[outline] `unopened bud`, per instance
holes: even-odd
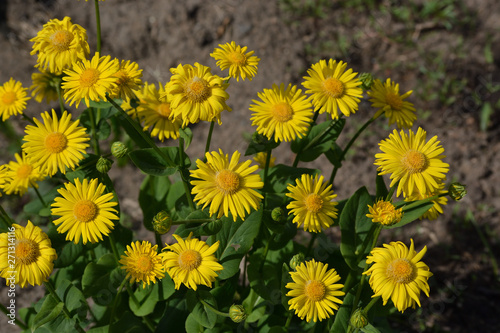
[[[299,253],[295,255],[294,255],[290,261],[290,263],[289,264],[291,269],[295,271],[297,266],[304,262],[305,258],[305,256],[303,253]]]
[[[273,220],[280,223],[284,220],[285,216],[285,214],[284,210],[280,207],[277,207],[273,209],[271,213],[271,216]]]
[[[361,88],[364,90],[368,90],[370,89],[372,85],[374,80],[372,75],[369,73],[361,73],[359,76],[359,81],[363,82],[362,83]]]
[[[111,153],[117,158],[121,158],[125,156],[128,152],[128,149],[124,143],[117,141],[113,143],[111,147]]]
[[[172,224],[172,220],[170,216],[167,212],[163,211],[161,211],[155,215],[152,222],[153,226],[154,229],[156,233],[161,235],[167,233],[170,229]]]
[[[351,326],[357,329],[360,329],[368,325],[368,320],[361,309],[357,309],[352,315],[350,319],[350,322]]]
[[[457,201],[461,200],[467,193],[466,189],[466,185],[465,185],[458,183],[454,183],[450,184],[448,191],[449,196],[454,200]]]
[[[230,307],[229,312],[229,314],[232,321],[236,323],[239,323],[243,321],[247,318],[247,314],[243,306],[234,304]]]
[[[111,169],[112,161],[106,158],[101,156],[97,162],[96,167],[97,170],[101,173],[105,174]]]

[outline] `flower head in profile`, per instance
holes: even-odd
[[[317,233],[329,227],[334,223],[333,219],[337,217],[337,202],[332,201],[337,195],[333,193],[332,186],[325,182],[323,176],[318,178],[318,174],[313,178],[311,175],[303,174],[300,179],[296,179],[296,185],[289,185],[287,189],[290,192],[285,194],[293,199],[287,207],[290,211],[289,214],[294,214],[293,222],[297,223],[298,227],[304,225],[304,230]]]
[[[251,174],[258,169],[257,165],[250,166],[251,160],[239,163],[240,154],[237,150],[229,160],[228,154],[224,154],[220,148],[218,152],[207,152],[205,156],[207,160],[206,163],[198,159],[196,162],[198,169],[190,171],[191,177],[198,179],[190,181],[193,186],[192,192],[195,196],[194,200],[203,205],[203,209],[210,204],[209,212],[211,217],[215,213],[218,219],[223,215],[228,217],[230,211],[235,222],[238,216],[243,219],[252,209],[257,210],[263,197],[257,190],[262,188],[264,184],[258,174]]]
[[[32,73],[31,77],[33,85],[30,88],[31,94],[37,102],[41,103],[45,99],[47,104],[53,101],[58,101],[57,85],[59,85],[62,80],[62,76],[58,75],[48,72],[40,70],[40,72],[36,73]]]
[[[16,161],[10,161],[5,172],[5,178],[8,181],[2,186],[5,193],[9,195],[14,194],[22,196],[26,193],[29,187],[33,187],[38,188],[38,184],[36,182],[43,180],[46,175],[41,171],[39,167],[34,167],[31,162],[27,158],[26,153],[22,152],[22,156],[16,153],[15,156]]]
[[[171,118],[172,111],[171,106],[172,95],[166,94],[163,84],[159,84],[159,89],[156,88],[155,84],[148,84],[147,81],[141,90],[135,92],[139,100],[139,104],[136,109],[130,109],[129,114],[138,116],[140,121],[144,121],[144,130],[149,130],[151,127],[151,136],[156,137],[162,142],[166,139],[172,138],[176,140],[179,136],[179,129],[182,124],[182,120]]]
[[[72,241],[77,245],[81,239],[85,245],[87,242],[96,243],[103,239],[103,235],[107,236],[114,227],[112,220],[119,220],[117,212],[113,207],[117,205],[113,200],[113,193],[109,193],[103,194],[105,190],[105,186],[96,179],[89,180],[85,178],[82,183],[78,178],[75,178],[74,183],[65,183],[63,188],[58,189],[58,192],[61,196],[55,198],[55,202],[51,206],[51,212],[53,216],[62,216],[52,222],[58,227],[57,229],[58,233],[66,233],[66,240]]]
[[[372,102],[372,107],[377,108],[386,115],[384,116],[389,119],[389,126],[396,122],[398,127],[407,129],[412,127],[415,120],[416,120],[415,109],[412,103],[404,100],[411,95],[412,91],[408,91],[401,96],[399,92],[399,84],[393,83],[389,77],[384,84],[377,78],[373,83],[371,89],[366,93],[372,98],[368,101]]]
[[[11,79],[0,86],[0,115],[3,121],[8,119],[14,115],[22,114],[25,109],[27,104],[26,101],[30,99],[27,95],[26,90],[28,89],[22,87],[22,83],[11,78]]]
[[[428,284],[428,280],[432,275],[427,265],[420,261],[428,249],[425,246],[418,254],[414,249],[414,244],[412,239],[409,250],[403,242],[393,242],[373,249],[367,259],[366,263],[372,266],[362,274],[370,276],[369,283],[374,293],[373,297],[382,296],[384,306],[390,298],[397,309],[402,312],[409,307],[415,308],[416,303],[421,306],[419,298],[421,290],[428,296],[430,289]]]
[[[308,76],[304,77],[305,81],[301,84],[307,89],[306,94],[311,94],[314,110],[322,113],[327,112],[334,119],[338,119],[339,115],[338,109],[346,116],[350,116],[351,113],[355,113],[358,109],[358,105],[362,96],[362,90],[359,86],[363,83],[355,78],[357,74],[351,69],[346,70],[348,64],[341,61],[338,62],[331,59],[329,61],[321,60],[310,68],[307,72]]]
[[[291,290],[285,295],[292,298],[288,301],[291,310],[295,310],[295,313],[303,320],[317,322],[334,315],[334,310],[338,310],[343,301],[338,298],[346,294],[341,290],[344,284],[339,284],[340,278],[335,269],[328,270],[328,264],[324,264],[313,260],[304,262],[297,266],[295,272],[290,272],[293,282],[288,283],[285,287]]]
[[[145,288],[147,283],[149,287],[150,282],[155,283],[157,279],[162,279],[165,275],[165,271],[161,256],[157,252],[158,245],[153,245],[147,241],[141,241],[143,242],[136,241],[126,246],[126,250],[124,255],[121,255],[121,260],[118,262],[122,265],[120,269],[124,269],[127,273],[126,278],[130,278],[131,283],[138,282],[142,282],[142,287]]]
[[[37,65],[41,70],[48,71],[55,74],[59,74],[64,70],[72,67],[73,63],[87,59],[89,55],[89,46],[87,40],[86,30],[77,24],[73,24],[70,17],[64,17],[64,20],[53,19],[46,23],[36,36],[30,40],[33,44],[33,49],[30,54],[33,55],[38,53]]]
[[[192,232],[184,241],[180,236],[174,234],[173,236],[178,242],[172,245],[168,245],[162,250],[161,257],[166,271],[175,283],[175,289],[179,289],[182,284],[191,289],[196,290],[198,285],[204,285],[208,287],[212,287],[212,283],[216,278],[223,267],[217,260],[214,254],[217,250],[219,246],[219,241],[210,246],[203,241],[197,239],[192,237]]]
[[[257,163],[259,168],[261,169],[265,169],[266,162],[267,158],[267,152],[258,152],[253,159],[253,161]],[[276,158],[271,155],[270,157],[269,164],[269,168],[273,167],[275,163]]]
[[[135,62],[122,60],[120,64],[119,69],[115,74],[118,79],[116,83],[116,87],[110,92],[110,98],[120,98],[124,100],[136,97],[134,91],[138,90],[142,84],[142,69],[139,69],[139,65]]]
[[[250,110],[254,112],[251,118],[253,126],[257,126],[258,133],[266,136],[269,140],[282,141],[288,142],[304,136],[309,128],[313,115],[312,107],[305,94],[295,86],[289,85],[285,88],[284,83],[279,86],[273,84],[272,89],[264,89],[262,93],[258,93],[258,96],[262,101],[252,100],[255,104],[250,105]]]
[[[385,226],[390,226],[397,223],[401,221],[403,215],[402,208],[397,209],[391,202],[382,200],[378,200],[373,206],[368,205],[369,210],[369,214],[366,214],[367,217],[371,219],[373,223],[379,223]]]
[[[441,207],[447,204],[448,200],[446,196],[441,196],[431,201],[435,204],[419,218],[420,220],[424,219],[435,220],[439,215],[443,213],[443,208]],[[438,188],[430,192],[423,194],[419,192],[413,192],[413,194],[408,196],[405,193],[405,201],[412,201],[421,200],[436,196],[441,194],[448,193],[444,188],[445,185],[444,182],[438,184]]]
[[[172,95],[170,104],[172,109],[171,118],[179,118],[183,120],[183,126],[187,126],[190,123],[196,123],[200,121],[210,121],[217,120],[220,125],[221,121],[220,115],[223,110],[231,111],[230,107],[226,105],[226,100],[230,97],[226,91],[228,84],[223,82],[222,78],[211,73],[211,68],[195,62],[195,65],[179,65],[175,68],[170,69],[172,76],[170,81],[166,86],[166,93]]]
[[[376,159],[375,163],[378,167],[379,175],[391,174],[390,178],[392,181],[390,185],[392,187],[399,181],[397,192],[398,197],[402,191],[408,195],[412,195],[414,191],[418,191],[422,194],[433,192],[438,188],[440,183],[444,180],[449,169],[449,165],[441,160],[446,156],[442,155],[444,150],[437,140],[437,136],[433,137],[426,143],[426,133],[422,128],[418,128],[417,133],[410,130],[408,135],[402,130],[399,135],[395,129],[389,138],[379,143],[380,148],[382,152],[375,155]]]
[[[231,43],[219,44],[219,48],[217,48],[209,55],[217,61],[217,65],[223,70],[229,68],[229,76],[239,81],[240,76],[243,81],[247,78],[251,81],[253,77],[257,74],[257,67],[260,60],[258,57],[254,56],[254,51],[247,52],[247,46],[242,47],[233,41]]]
[[[43,123],[34,117],[35,126],[29,125],[25,129],[26,134],[23,139],[26,142],[22,145],[23,151],[27,152],[28,158],[34,167],[40,167],[42,171],[47,172],[48,176],[55,174],[58,170],[64,174],[67,167],[73,169],[77,166],[85,153],[86,148],[90,145],[86,142],[90,140],[85,128],[79,125],[79,120],[71,121],[71,116],[65,110],[59,120],[54,110],[52,110],[52,118],[48,112],[41,113]]]
[[[110,55],[101,57],[97,52],[92,59],[75,62],[72,68],[64,71],[65,75],[63,78],[62,88],[65,90],[64,97],[71,107],[76,101],[76,107],[78,107],[83,98],[88,108],[90,105],[90,100],[97,102],[106,99],[105,92],[110,92],[117,87],[119,78],[115,75],[119,69],[119,63],[117,59],[111,60]]]
[[[7,285],[14,283],[23,288],[29,284],[33,286],[40,285],[47,280],[53,270],[53,261],[57,259],[56,251],[52,247],[49,237],[44,233],[40,227],[33,225],[30,220],[25,227],[14,223],[12,232],[0,234],[0,276],[6,279]],[[14,244],[11,243],[11,239],[15,239]],[[14,268],[9,264],[14,263]],[[14,251],[11,250],[14,246]]]

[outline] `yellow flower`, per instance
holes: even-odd
[[[84,245],[88,242],[95,243],[103,239],[102,235],[107,236],[114,227],[114,223],[110,220],[119,220],[117,212],[113,207],[117,205],[113,200],[113,193],[109,193],[103,194],[105,190],[105,185],[98,183],[97,179],[88,180],[84,178],[83,183],[77,178],[74,179],[75,184],[69,183],[64,184],[65,188],[58,189],[58,193],[63,197],[56,197],[51,210],[53,216],[62,216],[53,222],[57,227],[58,233],[63,233],[67,232],[66,240],[72,241],[77,245],[82,238]]]
[[[416,135],[411,129],[408,136],[403,130],[399,134],[395,129],[389,138],[379,143],[380,149],[384,152],[375,155],[376,159],[375,163],[378,167],[379,175],[391,174],[390,178],[392,181],[390,185],[392,187],[399,181],[397,192],[397,197],[402,192],[410,194],[417,190],[422,194],[431,192],[438,188],[440,181],[441,183],[449,169],[449,165],[441,160],[446,156],[442,155],[444,150],[437,140],[437,136],[433,137],[426,143],[426,133],[422,128],[418,128]]]
[[[248,160],[239,164],[240,153],[237,151],[233,154],[229,162],[228,154],[224,155],[220,148],[218,153],[216,152],[206,153],[207,164],[200,160],[196,160],[197,169],[191,171],[191,177],[201,179],[190,181],[193,186],[192,192],[195,196],[194,200],[203,205],[203,209],[210,204],[209,212],[211,216],[217,213],[217,219],[223,215],[227,217],[230,211],[235,222],[238,216],[244,219],[247,213],[250,213],[251,209],[257,210],[263,197],[255,189],[260,189],[264,186],[259,174],[250,174],[259,168],[256,164],[250,167],[251,161]]]
[[[142,287],[145,288],[147,283],[149,287],[150,282],[155,283],[157,278],[161,279],[165,276],[164,267],[161,256],[157,252],[158,245],[152,246],[151,242],[144,241],[141,242],[137,241],[131,243],[131,246],[127,245],[126,248],[125,255],[121,255],[121,259],[118,263],[122,264],[121,269],[125,269],[127,273],[126,278],[130,278],[131,283],[138,282],[142,282]]]
[[[431,201],[435,204],[419,218],[420,220],[424,219],[435,220],[439,215],[443,213],[443,209],[442,206],[446,205],[448,201],[447,197],[443,196]],[[433,191],[429,192],[425,194],[422,194],[417,191],[413,192],[413,194],[408,196],[404,193],[405,197],[405,201],[413,201],[426,199],[447,192],[444,188],[445,184],[440,182],[438,188]]]
[[[253,159],[253,161],[257,163],[259,168],[261,169],[265,169],[265,167],[267,156],[267,152],[258,152]],[[273,167],[275,163],[276,158],[271,155],[269,164],[269,168]]]
[[[29,41],[34,42],[33,49],[30,54],[33,55],[38,53],[37,66],[44,70],[48,70],[55,74],[59,74],[65,69],[71,68],[74,63],[81,60],[85,60],[89,55],[89,46],[87,42],[87,37],[86,30],[77,24],[73,24],[70,17],[65,17],[62,21],[54,18],[44,25],[42,30],[38,31],[37,36]]]
[[[371,219],[373,223],[379,223],[383,225],[388,226],[395,224],[401,221],[403,215],[402,208],[396,209],[394,205],[390,202],[382,200],[380,200],[372,206],[368,205],[369,210],[369,214],[366,214],[367,217]]]
[[[53,261],[57,259],[56,251],[52,248],[50,239],[38,226],[34,226],[29,220],[26,227],[17,224],[13,224],[14,231],[0,234],[0,276],[6,279],[7,285],[16,284],[23,288],[29,284],[33,286],[40,285],[47,280],[53,270]]]
[[[300,227],[304,223],[304,230],[311,232],[321,232],[322,229],[326,229],[333,224],[333,219],[337,217],[337,209],[335,206],[339,203],[331,201],[338,195],[333,194],[332,185],[324,182],[324,177],[316,175],[314,179],[311,175],[303,174],[300,179],[296,179],[296,186],[288,185],[287,191],[291,192],[285,194],[294,200],[286,207],[290,210],[289,214],[295,214],[293,221]]]
[[[258,93],[258,97],[263,101],[252,100],[255,104],[250,105],[250,110],[255,112],[251,116],[252,125],[256,125],[258,133],[264,135],[270,140],[274,139],[276,142],[281,141],[293,141],[298,137],[300,138],[306,134],[313,117],[312,107],[306,96],[297,87],[290,84],[285,88],[284,83],[279,86],[273,84],[272,89],[264,89],[262,93]]]
[[[225,90],[229,85],[223,82],[222,78],[216,75],[212,75],[210,67],[204,66],[196,62],[194,67],[190,65],[180,65],[176,68],[171,68],[172,77],[170,81],[166,86],[166,93],[172,95],[171,106],[171,118],[175,119],[180,117],[183,121],[183,126],[201,121],[212,121],[216,119],[221,125],[220,113],[224,110],[232,111],[226,104],[226,100],[230,97]]]
[[[327,64],[326,60],[321,60],[310,68],[307,72],[308,76],[304,77],[305,81],[301,84],[307,89],[306,94],[311,94],[313,104],[316,111],[329,113],[334,120],[339,118],[338,108],[346,116],[350,116],[351,113],[355,113],[358,109],[358,105],[362,96],[362,90],[359,86],[363,83],[355,78],[357,74],[351,69],[346,70],[347,64],[342,61],[338,62],[330,59]]]
[[[185,240],[175,234],[173,236],[178,243],[165,247],[160,255],[162,258],[165,269],[175,284],[175,289],[179,289],[182,282],[187,287],[196,290],[198,285],[204,285],[208,287],[212,287],[212,283],[218,275],[218,272],[222,270],[223,266],[217,262],[217,259],[214,254],[217,250],[219,246],[219,240],[210,247],[205,242],[195,238],[191,240],[192,232]]]
[[[30,99],[27,95],[26,90],[28,89],[22,87],[22,83],[11,78],[10,80],[4,83],[0,88],[0,114],[2,118],[2,122],[8,119],[13,115],[22,114],[26,107],[26,101]]]
[[[122,60],[118,71],[114,74],[118,79],[116,83],[117,85],[110,93],[110,98],[120,98],[125,100],[136,97],[134,91],[138,90],[142,84],[142,69],[139,69],[139,65],[135,62]]]
[[[21,196],[26,193],[29,187],[33,187],[38,188],[38,184],[36,182],[43,180],[46,175],[42,172],[41,172],[39,167],[34,167],[27,158],[26,153],[22,152],[22,157],[16,153],[15,158],[17,162],[10,161],[4,176],[8,179],[8,183],[3,186],[5,194],[16,194]]]
[[[7,177],[8,165],[0,165],[0,189],[2,189],[9,183],[11,179]],[[0,192],[0,197],[2,197],[2,192]]]
[[[52,108],[52,118],[48,112],[41,113],[43,123],[34,118],[36,126],[28,125],[25,130],[26,134],[23,139],[25,142],[22,146],[23,150],[27,153],[28,158],[34,167],[39,167],[50,176],[54,174],[59,170],[64,174],[67,167],[74,169],[82,158],[89,144],[85,143],[90,140],[85,128],[79,125],[79,120],[71,121],[71,117],[65,110],[59,120],[54,110]]]
[[[65,91],[63,96],[70,106],[76,102],[77,109],[83,98],[88,108],[90,106],[89,101],[91,100],[96,102],[106,99],[105,94],[112,91],[117,85],[119,79],[115,75],[119,69],[119,64],[117,59],[111,59],[110,55],[101,57],[97,52],[91,60],[84,60],[80,62],[75,62],[72,68],[64,71],[65,75],[63,79],[62,87]]]
[[[313,259],[297,266],[295,272],[290,272],[293,282],[288,283],[285,287],[291,290],[285,295],[292,298],[288,301],[291,310],[295,310],[295,313],[303,320],[305,317],[307,322],[314,321],[312,322],[321,321],[334,315],[334,310],[338,310],[343,301],[338,298],[346,294],[341,290],[344,284],[339,284],[340,277],[334,269],[328,270],[328,264],[324,264]]]
[[[162,142],[166,139],[171,138],[176,140],[179,136],[179,129],[182,124],[182,120],[178,119],[172,119],[171,117],[172,109],[170,108],[172,96],[166,93],[163,85],[159,84],[159,89],[156,88],[154,84],[149,84],[146,82],[142,89],[136,92],[139,99],[139,105],[136,110],[131,110],[128,114],[137,115],[141,121],[144,120],[144,131],[152,127],[151,136],[156,137]]]
[[[223,70],[229,68],[229,76],[235,78],[239,82],[240,75],[243,81],[247,78],[251,81],[253,77],[257,74],[257,67],[260,60],[259,58],[253,55],[254,51],[247,52],[247,46],[242,47],[233,41],[231,43],[219,44],[220,49],[216,48],[210,56],[217,60],[217,65]]]
[[[367,258],[366,265],[373,264],[364,274],[370,276],[369,282],[374,294],[371,298],[381,296],[385,306],[390,298],[398,310],[402,312],[409,307],[415,308],[416,303],[421,306],[419,299],[420,293],[422,290],[428,297],[430,289],[427,281],[432,275],[427,265],[420,261],[428,249],[425,246],[418,254],[414,249],[414,244],[412,239],[409,250],[403,242],[393,242],[373,249]]]
[[[374,81],[370,91],[366,92],[372,98],[368,100],[373,103],[371,107],[378,108],[380,112],[384,112],[387,119],[389,119],[389,126],[396,122],[399,129],[400,128],[410,128],[413,126],[413,122],[416,120],[415,109],[412,103],[404,100],[411,95],[412,91],[408,91],[401,96],[399,92],[399,84],[393,83],[389,77],[384,84],[378,78]]]
[[[38,73],[32,73],[31,77],[32,79],[31,94],[37,102],[41,103],[44,98],[47,103],[58,100],[57,85],[61,83],[62,77],[49,72],[41,71]]]

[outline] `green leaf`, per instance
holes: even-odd
[[[33,326],[31,327],[32,331],[36,330],[39,327],[57,318],[62,311],[64,303],[57,301],[52,295],[48,295],[45,299],[40,310],[33,320]]]
[[[314,160],[322,154],[330,150],[332,143],[336,141],[341,132],[346,122],[344,118],[333,120],[330,122],[324,122],[313,126],[306,137],[292,141],[291,146],[292,151],[297,154],[300,150],[299,160],[306,162],[309,162]]]
[[[166,305],[168,311],[166,311],[158,324],[156,328],[156,332],[183,332],[185,329],[185,322],[189,314],[187,308],[185,296],[181,298],[173,298],[168,301]]]
[[[98,159],[99,161],[99,156],[93,154],[89,154],[82,160],[81,160],[79,164],[80,166],[77,170],[68,172],[65,175],[67,180],[73,183],[75,178],[79,178],[82,182],[84,178],[93,179],[95,178],[100,179],[102,178],[102,174],[97,171],[96,166]]]
[[[480,113],[480,130],[485,133],[489,126],[490,122],[490,118],[493,113],[493,109],[490,102],[485,102],[482,107]]]
[[[336,167],[336,168],[340,168],[342,164],[342,160],[341,158],[343,154],[343,150],[334,142],[333,142],[330,148],[326,153],[325,151],[325,155],[332,165]]]
[[[43,325],[34,331],[36,333],[52,332],[55,333],[73,333],[77,330],[75,328],[76,320],[68,318],[60,314],[58,317]]]
[[[158,284],[154,283],[155,284],[146,285],[146,288],[142,288],[142,284],[139,284],[138,289],[133,293],[138,303],[134,302],[132,297],[129,298],[129,306],[132,311],[136,316],[141,317],[145,316],[153,312],[156,305],[159,299],[158,294]]]
[[[358,288],[352,288],[350,292],[343,298],[343,304],[340,305],[339,309],[336,313],[334,317],[334,322],[329,332],[332,333],[344,333],[348,331],[349,324],[354,301],[355,299],[355,292]]]
[[[257,139],[253,139],[251,140],[247,149],[245,152],[245,156],[253,155],[258,153],[261,152],[266,152],[275,148],[279,146],[280,142],[275,142],[274,140],[270,140],[266,137],[262,135],[257,135]],[[254,136],[256,135],[255,133]]]
[[[404,201],[394,202],[394,206],[399,209],[399,208],[403,207],[403,211],[404,213],[401,221],[391,226],[384,226],[384,228],[390,229],[397,228],[401,227],[414,221],[422,216],[426,212],[433,207],[434,203],[432,202],[425,202],[425,200],[421,200],[421,203],[417,203],[420,201],[414,201],[408,202]],[[412,207],[406,210],[405,210],[404,206],[408,206],[412,203]]]
[[[69,281],[67,280],[61,280],[57,288],[56,292],[59,297],[64,303],[71,314],[74,310],[82,320],[87,316],[87,305],[86,300],[82,292]]]
[[[158,283],[159,283],[158,294],[158,299],[159,301],[163,301],[169,299],[175,292],[175,285],[173,281],[170,276],[167,273],[164,278],[161,279]]]
[[[109,325],[104,325],[106,326],[94,327],[87,331],[87,333],[108,333],[109,331]]]
[[[119,114],[121,115],[117,118],[121,126],[126,132],[131,139],[138,147],[143,148],[150,148],[150,146],[148,142],[142,137],[123,115]],[[147,136],[149,136],[149,133],[146,133]],[[139,126],[141,126],[140,123]]]
[[[107,298],[110,291],[106,288],[112,282],[111,275],[114,269],[118,269],[116,261],[112,254],[108,253],[101,257],[96,263],[92,262],[87,265],[82,277],[82,288],[83,292],[86,297],[94,297],[96,303],[103,305],[109,305],[107,304],[101,304],[107,300],[100,301],[101,298]]]
[[[148,332],[149,330],[142,322],[140,319],[135,316],[129,311],[124,311],[118,321],[117,321],[110,325],[109,333],[139,333]]]
[[[184,150],[188,149],[191,143],[193,138],[193,134],[190,128],[188,127],[184,128],[181,128],[179,129],[180,137],[184,139],[184,143],[185,145]]]
[[[377,173],[376,178],[376,193],[375,197],[377,200],[382,199],[386,200],[385,199],[389,193],[384,180],[382,176]]]
[[[209,328],[213,328],[217,320],[217,315],[200,302],[200,299],[217,309],[217,304],[215,299],[209,291],[198,289],[196,292],[191,290],[188,291],[186,295],[187,305],[190,310],[193,317],[199,324],[205,327]]]
[[[141,171],[154,176],[166,176],[174,174],[177,170],[180,163],[179,147],[162,147],[158,148],[171,159],[172,163],[165,161],[163,157],[158,154],[153,148],[145,148],[133,151],[129,153],[129,156],[133,162]],[[189,158],[185,154],[184,166],[189,167],[191,163]]]
[[[60,194],[56,191],[62,187],[62,185],[54,188],[53,188],[46,193],[41,194],[44,201],[47,205],[48,207],[43,206],[43,205],[40,200],[37,196],[33,197],[31,201],[23,206],[23,211],[28,214],[31,215],[39,215],[39,213],[49,207],[54,200],[54,199]]]
[[[72,242],[67,242],[62,248],[61,252],[58,254],[58,258],[54,263],[54,268],[61,268],[66,267],[72,265],[83,252],[83,245],[80,243],[76,244]]]
[[[371,324],[369,322],[366,326],[360,329],[362,333],[380,333],[382,332],[375,327]]]
[[[171,185],[171,183],[168,177],[156,177],[151,175],[147,175],[141,185],[139,195],[139,203],[143,213],[144,226],[150,231],[154,231],[152,224],[152,220],[157,213],[162,210],[166,210],[166,197]]]
[[[363,242],[368,235],[373,223],[366,215],[369,213],[368,206],[373,204],[373,200],[365,187],[358,189],[348,201],[342,211],[339,222],[341,230],[341,252],[346,262],[352,270],[358,270],[358,257],[364,257],[368,252],[368,247],[361,253],[361,246]]]
[[[300,177],[304,174],[308,174],[314,176],[321,173],[318,169],[299,168],[293,167],[281,164],[279,164],[269,169],[268,174],[268,181],[263,191],[269,193],[285,193],[288,185],[291,184],[295,184],[295,180]]]
[[[204,327],[197,321],[192,313],[187,317],[185,324],[185,329],[187,333],[203,333],[204,331]]]

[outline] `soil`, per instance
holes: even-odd
[[[419,310],[406,312],[394,326],[396,332],[500,332],[500,287],[498,269],[491,258],[500,259],[500,113],[498,109],[500,78],[500,2],[493,0],[435,1],[436,5],[449,9],[450,16],[425,15],[427,0],[400,1],[303,1],[235,0],[201,1],[106,0],[100,3],[103,42],[102,53],[137,62],[142,69],[144,81],[166,83],[170,76],[169,68],[198,62],[212,67],[214,73],[221,74],[209,54],[220,44],[232,41],[247,46],[261,59],[257,76],[251,81],[233,82],[228,90],[233,111],[223,114],[223,126],[216,126],[211,149],[221,148],[225,152],[246,150],[248,134],[253,133],[248,106],[261,90],[282,83],[299,84],[311,64],[319,60],[332,58],[345,61],[357,72],[368,72],[384,80],[388,77],[399,83],[402,91],[414,90],[409,100],[415,104],[419,118],[414,127],[422,126],[430,137],[437,135],[445,149],[446,160],[450,165],[449,180],[455,180],[467,185],[468,194],[461,202],[448,204],[438,220],[415,222],[412,227],[383,235],[385,240],[415,240],[417,249],[427,246],[426,262],[434,274],[430,281],[432,293]],[[32,38],[48,20],[68,16],[87,30],[92,53],[95,49],[96,38],[94,1],[35,0],[8,0],[0,2],[0,83],[13,77],[29,88],[36,58],[30,55]],[[381,120],[363,134],[337,175],[335,189],[341,199],[349,197],[356,189],[367,184],[372,193],[376,169],[373,164],[378,142],[393,129]],[[134,167],[115,169],[112,175],[125,213],[129,215],[139,239],[148,239],[151,235],[140,228],[142,217],[137,201],[139,185],[144,176]],[[368,103],[363,102],[357,114],[348,119],[346,129],[337,142],[342,148],[354,133],[373,114]],[[208,129],[208,124],[198,124],[193,128],[194,140],[187,153],[193,158],[202,156]],[[291,164],[294,157],[285,143],[275,153],[278,163]],[[25,113],[31,117],[58,105],[38,104],[31,100]],[[328,176],[332,169],[325,158],[302,165],[319,168]],[[19,116],[12,121],[15,130],[21,133],[26,123]],[[25,301],[37,302],[35,290],[30,289]],[[0,163],[10,159],[1,144]],[[488,120],[485,105],[491,105],[493,112]],[[319,8],[318,15],[309,6],[312,2]],[[7,289],[1,287],[2,302]],[[7,138],[0,132],[1,142]],[[0,327],[5,327],[3,315]]]

